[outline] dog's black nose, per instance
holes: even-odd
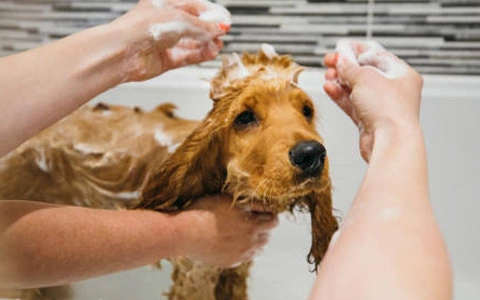
[[[323,145],[315,141],[306,141],[296,144],[289,152],[289,158],[292,165],[298,168],[306,175],[312,177],[318,176],[323,169],[324,162],[326,154],[326,151]]]

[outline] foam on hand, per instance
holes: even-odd
[[[336,51],[340,57],[343,57],[357,66],[364,66],[371,67],[382,75],[390,79],[394,79],[399,78],[405,75],[407,71],[407,68],[405,63],[392,54],[386,51],[379,43],[374,41],[358,42],[344,40],[340,40],[337,44]],[[337,63],[337,66],[342,63],[340,58]]]
[[[230,29],[232,22],[232,18],[230,13],[227,9],[220,5],[211,2],[206,0],[203,0],[200,2],[205,3],[206,10],[199,15],[199,19],[209,22],[215,22],[222,30],[227,31]]]
[[[163,35],[168,35],[172,34],[180,36],[184,33],[188,31],[196,34],[192,34],[199,38],[202,38],[206,41],[208,41],[208,37],[205,35],[203,30],[196,28],[188,22],[180,21],[175,21],[171,22],[157,24],[153,24],[149,29],[151,36],[156,40],[160,40]]]
[[[216,23],[219,28],[225,32],[226,32],[230,29],[232,22],[232,18],[230,12],[224,7],[218,4],[213,3],[207,0],[197,0],[204,6],[205,10],[199,14],[198,19],[208,22]],[[170,9],[174,7],[162,0],[151,0],[154,6],[158,8],[165,9]]]
[[[153,5],[157,7],[158,8],[165,8],[164,2],[161,0],[152,0]]]
[[[345,58],[351,62],[357,65],[358,65],[357,59],[356,56],[357,56],[351,43],[349,40],[339,40],[337,43],[335,50],[336,53]]]

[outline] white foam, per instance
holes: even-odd
[[[173,138],[169,135],[164,132],[159,128],[157,128],[154,133],[154,138],[160,146],[165,147],[169,147],[173,145]]]
[[[343,57],[355,64],[358,65],[356,54],[352,46],[351,41],[343,39],[338,41],[336,47],[335,51]]]
[[[107,117],[111,115],[112,115],[112,111],[108,110],[104,110],[103,112],[102,110],[102,116]]]
[[[189,25],[188,23],[181,21],[173,21],[175,22],[170,22],[157,24],[153,24],[149,29],[149,31],[152,36],[155,40],[160,40],[162,36],[163,35],[167,33],[176,33],[180,34],[180,33],[185,31]]]
[[[227,25],[231,25],[232,23],[232,18],[230,12],[224,7],[206,0],[202,0],[201,2],[204,3],[207,9],[199,15],[199,19],[203,20],[203,21],[219,23]]]
[[[392,79],[399,78],[405,75],[407,70],[406,65],[400,60],[394,56],[390,54],[378,43],[374,41],[369,41],[365,43],[368,45],[368,50],[362,53],[357,59],[360,65],[371,66],[373,67],[383,75],[388,78]]]
[[[118,199],[127,200],[138,199],[140,196],[140,192],[138,191],[133,191],[131,192],[124,192],[120,193],[112,194],[113,197]]]
[[[40,157],[37,157],[36,159],[36,163],[40,170],[41,170],[46,173],[49,172],[49,167],[46,159],[45,154],[43,150],[39,150]]]
[[[384,76],[390,79],[395,79],[404,76],[407,72],[406,64],[392,54],[388,53],[380,44],[374,41],[358,42],[353,42],[346,40],[340,40],[337,44],[336,51],[340,56],[345,58],[356,65],[370,67]],[[358,55],[355,50],[353,43],[362,43],[367,50]],[[337,66],[341,63],[341,59],[338,59]]]
[[[167,4],[166,6],[162,0],[152,0],[153,5],[160,9],[168,7]]]
[[[176,143],[178,144],[174,144],[168,147],[168,153],[172,153],[176,151],[176,149],[182,144],[180,143]]]
[[[188,31],[190,37],[194,37],[202,41],[207,41],[211,39],[206,33],[203,29],[195,27],[189,23],[184,21],[174,21],[172,22],[154,24],[149,28],[149,32],[155,40],[160,40],[163,35],[176,34],[180,36]]]
[[[96,191],[104,196],[109,197],[115,199],[127,201],[138,199],[140,196],[140,192],[138,191],[125,192],[117,193],[110,191],[96,185],[92,184],[92,186]],[[83,198],[86,202],[88,201],[88,197]]]
[[[273,59],[274,57],[278,56],[278,55],[275,49],[272,45],[265,43],[264,42],[261,46],[261,50],[269,59]]]
[[[78,143],[73,146],[73,148],[74,150],[82,154],[86,155],[94,153],[101,153],[102,151],[100,149],[93,147],[90,145],[83,143]]]
[[[237,72],[235,72],[233,77],[237,79],[240,79],[245,78],[251,75],[251,74],[247,67],[243,64],[242,60],[238,54],[237,53],[233,53],[233,64],[236,64],[237,66]]]

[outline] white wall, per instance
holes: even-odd
[[[429,158],[431,197],[435,212],[448,244],[455,271],[456,300],[480,299],[480,220],[478,216],[480,209],[480,198],[478,190],[480,183],[480,141],[478,137],[480,128],[480,98],[477,91],[480,86],[480,77],[450,77],[428,76],[426,80],[422,110],[422,120]],[[257,258],[251,279],[251,299],[306,299],[314,279],[305,260],[310,241],[308,218],[301,216],[294,218],[285,216],[262,255]],[[300,79],[301,84],[313,98],[321,114],[320,131],[324,136],[330,160],[334,186],[334,205],[341,215],[345,215],[359,185],[366,167],[358,154],[356,129],[349,120],[326,96],[320,89],[323,75],[320,71],[312,71],[303,74]],[[100,96],[95,101],[99,101],[151,108],[162,102],[175,102],[179,107],[179,114],[184,117],[202,118],[211,106],[208,96],[208,83],[199,79],[212,77],[214,70],[191,68],[172,72],[148,82],[123,85]],[[76,300],[107,299],[157,299],[160,292],[168,287],[168,268],[165,272],[141,269],[80,283],[75,286]]]

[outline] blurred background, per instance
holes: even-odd
[[[378,0],[369,4],[366,0],[257,0],[222,0],[217,2],[226,6],[233,13],[234,25],[226,37],[224,53],[250,51],[257,52],[260,44],[266,42],[274,45],[278,53],[292,55],[297,62],[312,67],[300,76],[300,85],[312,96],[320,113],[319,129],[325,140],[330,159],[334,190],[334,206],[339,217],[345,215],[359,186],[366,167],[358,153],[358,132],[347,117],[331,103],[321,89],[324,70],[321,63],[323,54],[334,49],[337,40],[345,37],[363,39],[367,35],[368,11],[373,16],[372,27],[373,38],[407,61],[423,74],[425,79],[421,117],[429,156],[430,188],[433,207],[450,250],[455,276],[455,300],[480,300],[480,192],[480,141],[478,137],[480,125],[480,0]],[[88,27],[106,23],[124,13],[134,6],[137,1],[83,0],[0,0],[0,55],[7,55],[53,41]],[[285,215],[264,252],[256,259],[249,284],[251,299],[307,299],[315,275],[310,273],[306,258],[310,244],[309,218],[305,215]],[[209,85],[201,79],[212,77],[219,65],[219,60],[173,71],[146,82],[124,84],[97,97],[92,103],[100,101],[150,109],[163,102],[174,102],[178,107],[178,115],[188,118],[202,119],[211,107],[208,93]],[[162,271],[147,267],[77,283],[61,299],[89,300],[160,299],[169,286],[170,266],[166,262]]]
[[[424,73],[480,75],[480,0],[375,0],[372,10],[374,17],[372,33],[377,40]],[[273,44],[280,53],[292,54],[298,62],[311,66],[322,66],[319,56],[333,49],[338,38],[351,37],[365,37],[366,31],[368,5],[366,0],[218,0],[217,2],[227,7],[233,13],[234,25],[230,33],[225,39],[226,43],[225,52],[252,50],[258,49],[258,44],[265,42]],[[106,23],[127,11],[138,1],[129,0],[0,0],[0,55],[5,55],[37,46],[65,36],[91,26]]]

